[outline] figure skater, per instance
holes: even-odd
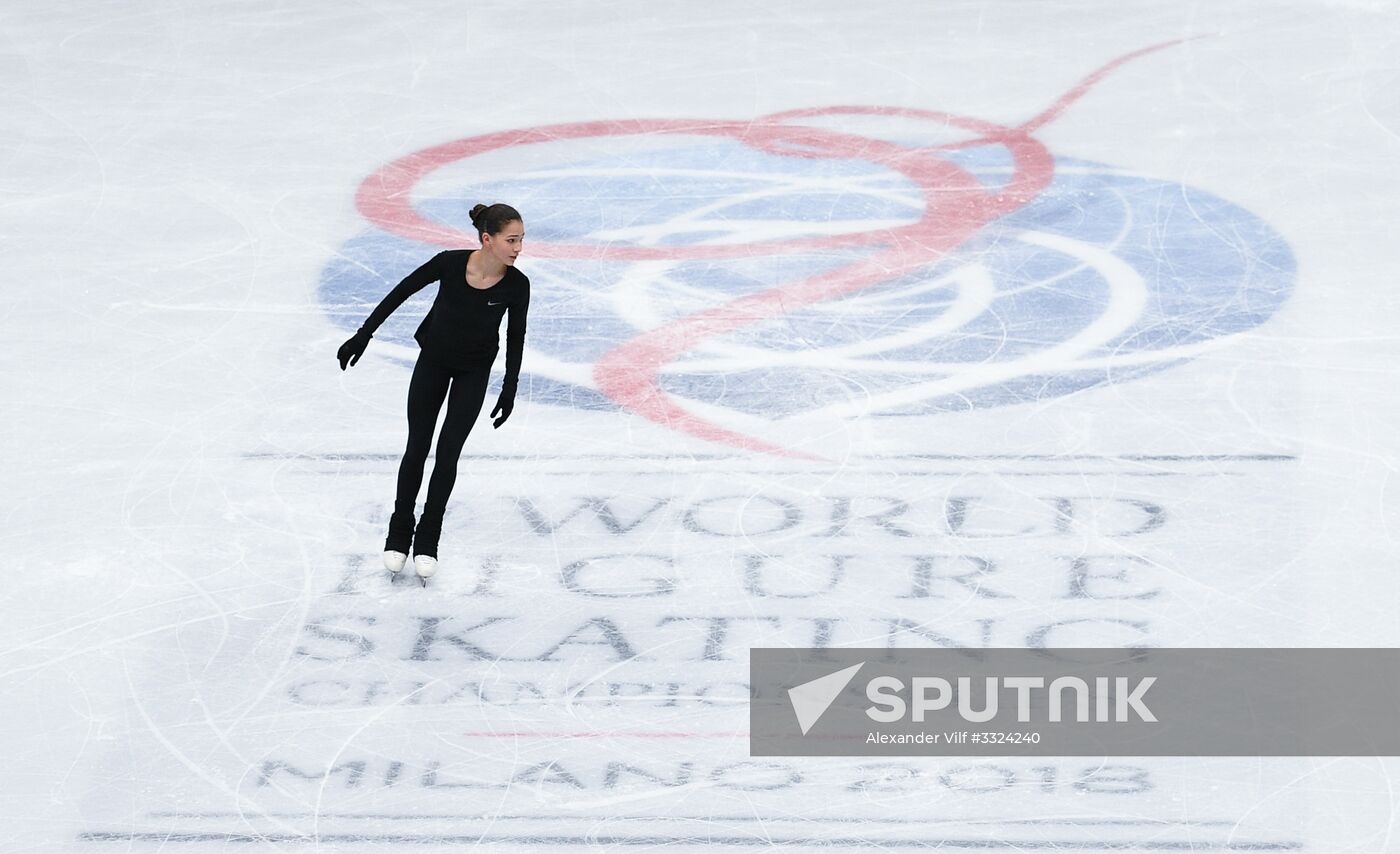
[[[448,499],[455,482],[460,451],[482,407],[492,366],[499,349],[499,325],[508,311],[505,377],[492,417],[498,429],[512,413],[520,371],[530,291],[528,278],[514,266],[523,244],[524,230],[521,214],[506,204],[476,205],[470,212],[471,223],[478,231],[481,248],[442,251],[404,278],[379,304],[356,333],[337,350],[341,369],[357,364],[374,332],[406,299],[434,281],[440,284],[434,303],[414,333],[420,349],[407,392],[408,441],[398,473],[396,498],[385,544],[384,565],[394,576],[404,568],[411,544],[416,572],[424,586],[437,569],[437,550]],[[436,457],[421,519],[415,524],[414,511],[438,415],[445,398],[448,410],[437,442]]]

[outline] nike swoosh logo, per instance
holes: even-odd
[[[488,301],[487,305],[491,306],[495,306],[504,304],[505,303],[497,302],[492,302]]]

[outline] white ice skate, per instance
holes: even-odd
[[[414,560],[416,572],[420,579],[421,584],[425,587],[428,578],[435,574],[437,567],[437,558],[426,555],[415,555]]]
[[[383,554],[383,560],[385,568],[393,575],[397,575],[404,567],[407,560],[407,554],[398,551],[386,550]]]

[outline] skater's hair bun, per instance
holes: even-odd
[[[499,233],[511,222],[523,220],[518,211],[511,206],[501,203],[489,205],[478,204],[471,208],[469,214],[472,224],[478,231],[479,235],[489,234],[494,235]]]

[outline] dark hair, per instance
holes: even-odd
[[[470,211],[469,215],[473,226],[477,229],[479,234],[498,234],[512,221],[524,221],[516,209],[503,203],[497,203],[489,206],[480,204],[475,205]]]

